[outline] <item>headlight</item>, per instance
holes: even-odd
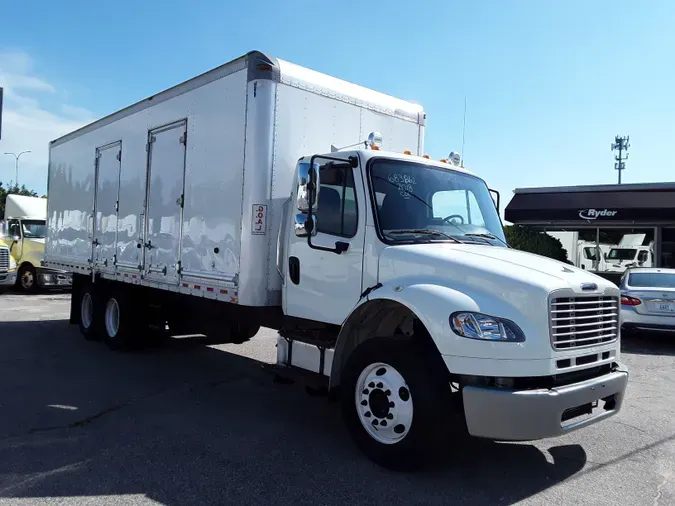
[[[9,268],[11,269],[15,269],[17,266],[16,261],[10,254],[9,261]]]
[[[450,324],[454,332],[459,335],[468,338],[488,341],[507,342],[522,342],[526,340],[523,331],[512,321],[479,313],[471,312],[459,312],[453,313],[450,317]]]

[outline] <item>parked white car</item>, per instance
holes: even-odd
[[[621,315],[622,329],[627,332],[640,330],[668,332],[675,332],[675,269],[655,268],[630,268],[625,271],[620,283],[621,297]]]

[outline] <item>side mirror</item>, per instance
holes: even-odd
[[[14,235],[16,236],[12,236],[12,241],[15,243],[19,242],[21,240],[20,236]]]
[[[497,190],[489,189],[489,190],[498,213],[499,213],[500,209],[500,195],[498,191]]]
[[[301,237],[306,237],[311,234],[312,236],[316,236],[318,230],[316,217],[312,216],[311,220],[308,220],[308,215],[304,213],[296,214],[294,222],[294,228],[296,236]]]
[[[310,200],[312,203],[312,211],[316,211],[318,208],[319,190],[320,186],[319,175],[319,167],[315,164],[310,168],[310,163],[298,163],[298,177],[297,206],[298,210],[304,213],[309,212],[310,208]]]

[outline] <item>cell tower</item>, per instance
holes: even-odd
[[[616,163],[615,164],[615,168],[618,172],[618,184],[621,184],[621,174],[624,169],[625,171],[625,165],[624,160],[628,158],[629,136],[621,137],[617,135],[614,142],[611,146],[611,151],[618,150],[619,154],[615,156]]]

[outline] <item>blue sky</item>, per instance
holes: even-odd
[[[468,101],[465,165],[502,192],[502,202],[508,202],[513,187],[609,183],[617,181],[610,146],[615,134],[630,134],[631,146],[624,182],[672,181],[675,168],[672,139],[675,133],[675,1],[565,1],[515,0],[354,2],[266,1],[249,2],[204,0],[191,2],[167,0],[100,2],[25,0],[3,4],[0,37],[0,85],[9,89],[0,154],[0,180],[14,179],[14,161],[1,152],[30,149],[35,152],[22,157],[20,180],[42,192],[46,186],[47,142],[85,122],[107,114],[257,48],[278,57],[396,96],[421,103],[427,111],[426,151],[435,159],[460,149],[464,98]]]

